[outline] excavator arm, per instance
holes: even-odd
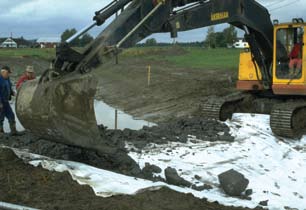
[[[18,93],[16,104],[16,111],[19,119],[25,128],[42,137],[61,143],[92,149],[103,153],[107,152],[105,145],[101,145],[101,140],[96,122],[93,104],[97,82],[90,74],[86,74],[116,56],[122,48],[130,47],[153,33],[164,32],[170,33],[172,37],[176,37],[178,31],[184,31],[222,23],[229,23],[246,31],[246,38],[249,43],[254,60],[258,65],[263,77],[263,82],[268,89],[271,85],[271,74],[269,70],[272,62],[272,50],[273,28],[269,15],[266,9],[253,0],[212,0],[208,1],[182,0],[119,0],[111,3],[104,8],[96,12],[93,23],[60,45],[57,51],[53,67],[47,70],[38,81],[29,82],[24,84]],[[93,27],[101,25],[117,13],[120,13],[86,49],[81,54],[68,46],[73,40],[81,36]]]
[[[109,47],[125,47],[130,47],[153,33],[170,32],[172,37],[176,37],[178,31],[185,31],[223,23],[229,23],[245,31],[245,39],[249,42],[254,61],[258,64],[261,75],[263,75],[263,81],[268,90],[271,86],[272,76],[270,72],[273,52],[273,26],[270,20],[270,16],[267,10],[255,1],[243,0],[222,0],[200,1],[169,1],[161,2],[161,7],[151,14],[145,22],[142,22],[135,31],[135,27],[157,6],[158,2],[145,1],[133,1],[97,38],[85,51],[82,55],[76,56],[78,54],[72,50],[66,42],[62,44],[58,51],[57,61],[62,61],[55,64],[56,69],[60,69],[65,61],[72,61],[76,65],[69,65],[70,69],[65,69],[66,72],[77,70],[84,72],[89,71],[90,69],[103,63],[103,55],[109,53]],[[121,0],[97,12],[94,18],[96,22],[85,29],[86,31],[96,25],[101,25],[105,20],[124,8],[131,0]],[[185,8],[175,11],[175,7],[189,5]],[[83,34],[80,33],[70,39],[69,42]],[[115,48],[112,48],[116,55]]]
[[[104,63],[112,54],[113,56],[119,52],[119,47],[127,47],[132,46],[143,39],[156,31],[161,31],[164,24],[168,19],[171,13],[172,7],[171,1],[161,1],[135,0],[131,2],[131,0],[117,0],[99,11],[97,11],[93,19],[95,22],[87,27],[83,30],[60,45],[57,51],[57,58],[54,65],[56,72],[65,74],[67,72],[77,71],[82,73],[87,72],[99,65]],[[69,43],[80,36],[85,33],[94,26],[103,24],[106,20],[115,14],[120,13],[103,31],[85,50],[82,54],[77,52],[70,47]],[[145,17],[147,21],[143,21]]]

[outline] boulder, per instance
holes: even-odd
[[[210,185],[208,184],[204,184],[200,186],[192,185],[192,189],[196,190],[197,191],[201,191],[213,189],[214,188]]]
[[[268,200],[263,201],[259,202],[259,205],[263,206],[267,206],[268,204]]]
[[[249,183],[249,180],[244,177],[244,175],[232,169],[218,175],[219,180],[221,188],[222,188],[227,195],[232,196],[240,196],[242,192],[244,192],[246,189]]]
[[[150,179],[153,179],[153,173],[161,173],[162,171],[163,170],[159,167],[155,165],[151,165],[150,163],[145,163],[145,167],[142,170],[142,172],[144,176],[144,178],[152,180]]]
[[[179,176],[176,170],[176,169],[169,167],[165,169],[165,175],[167,183],[170,184],[178,186],[190,187],[192,184],[186,180]]]
[[[253,190],[252,189],[248,189],[245,191],[245,195],[248,196],[252,195],[253,194]]]

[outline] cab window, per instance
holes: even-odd
[[[300,79],[302,76],[302,71],[303,45],[303,38],[304,32],[303,28],[300,27],[296,28],[291,28],[279,29],[277,30],[276,39],[276,77],[279,79],[291,79],[289,80]]]

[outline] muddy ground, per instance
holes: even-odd
[[[221,140],[230,143],[234,139],[228,134],[229,130],[224,124],[199,118],[201,101],[212,95],[225,95],[234,91],[235,72],[211,69],[197,69],[177,67],[169,63],[155,60],[149,60],[138,57],[123,57],[119,59],[120,65],[107,64],[94,73],[99,79],[100,83],[97,98],[102,99],[107,103],[127,112],[136,117],[159,123],[159,126],[151,128],[146,127],[139,131],[126,130],[122,131],[107,130],[104,126],[100,126],[101,136],[101,143],[116,149],[116,153],[107,155],[74,147],[50,142],[36,137],[30,133],[17,137],[4,136],[0,139],[0,143],[8,146],[25,149],[31,152],[59,159],[78,161],[101,168],[125,174],[153,180],[159,180],[159,178],[153,178],[150,170],[141,170],[135,162],[127,156],[124,141],[128,140],[133,142],[139,150],[149,142],[162,143],[161,138],[165,141],[186,141],[188,134],[192,133],[200,138],[209,141]],[[69,175],[51,172],[24,164],[8,151],[0,150],[0,201],[10,202],[45,209],[211,209],[215,210],[224,209],[245,209],[221,206],[217,203],[210,203],[205,200],[198,199],[190,195],[178,193],[168,189],[163,189],[152,192],[146,192],[133,196],[117,196],[110,198],[102,198],[96,197],[91,189],[85,186],[80,186],[73,181]],[[147,85],[146,65],[152,65],[152,70],[151,86]],[[48,62],[39,63],[47,67]],[[185,52],[174,50],[181,54]],[[16,65],[22,66],[28,62]],[[164,51],[162,53],[174,53]],[[220,134],[221,130],[225,134]]]
[[[19,57],[10,57],[8,58],[0,57],[0,67],[4,66],[6,65],[10,67],[12,71],[11,80],[15,83],[18,79],[24,72],[26,68],[26,66],[30,65],[33,66],[36,73],[36,75],[41,75],[45,69],[49,68],[50,62],[46,60],[38,59],[40,58],[21,56],[17,56]]]
[[[0,149],[0,200],[2,201],[44,209],[161,209],[210,209],[214,210],[218,209],[247,209],[221,206],[217,202],[211,203],[204,199],[199,199],[194,197],[190,194],[183,194],[164,188],[157,191],[144,192],[134,196],[117,196],[110,198],[99,198],[95,196],[91,188],[86,186],[81,186],[74,182],[69,174],[52,172],[39,168],[35,168],[23,162],[19,159],[8,149]],[[190,118],[188,119],[180,119],[167,123],[162,123],[158,126],[149,128],[145,127],[138,131],[127,129],[122,131],[118,130],[110,130],[103,126],[100,126],[101,138],[101,142],[118,150],[113,154],[104,155],[96,152],[52,142],[39,138],[28,132],[25,133],[21,136],[15,136],[5,135],[0,138],[0,144],[29,151],[30,152],[43,155],[54,158],[82,162],[93,166],[136,177],[148,179],[154,181],[164,181],[170,183],[170,180],[164,180],[160,177],[153,177],[153,172],[159,166],[149,165],[141,170],[134,160],[127,155],[124,142],[127,141],[132,142],[135,146],[135,151],[139,151],[149,143],[163,144],[166,141],[172,141],[187,142],[188,134],[192,133],[198,137],[208,141],[223,141],[229,144],[234,141],[227,126],[217,121],[198,118]],[[186,186],[185,179],[176,184],[179,186]],[[211,186],[204,186],[204,188],[195,190],[211,190]]]
[[[57,173],[48,171],[25,164],[19,159],[14,154],[11,150],[0,149],[0,200],[47,210],[69,209],[82,210],[86,209],[103,210],[124,210],[129,209],[146,210],[169,209],[184,210],[191,209],[212,210],[219,209],[230,210],[235,209],[239,210],[244,208],[221,207],[216,203],[210,203],[203,199],[196,199],[190,194],[183,194],[164,188],[157,191],[149,191],[132,196],[117,196],[109,198],[103,198],[95,196],[93,190],[87,186],[82,186],[73,181],[68,173]]]
[[[237,72],[229,69],[216,69],[194,68],[179,67],[169,62],[157,59],[155,53],[160,56],[167,55],[185,54],[184,49],[178,47],[173,49],[163,49],[159,51],[149,52],[149,55],[135,56],[119,56],[119,64],[114,66],[114,61],[107,64],[93,72],[99,79],[99,88],[97,94],[97,98],[102,99],[108,104],[112,105],[136,117],[157,123],[171,120],[179,117],[196,116],[199,114],[199,108],[201,104],[207,97],[212,95],[221,96],[226,95],[235,91],[235,83],[237,76]],[[151,65],[151,81],[149,87],[147,80],[147,66]],[[148,60],[147,56],[154,56]]]
[[[13,136],[7,135],[0,137],[0,144],[10,147],[24,149],[32,153],[38,154],[57,159],[69,160],[78,162],[82,162],[96,167],[128,175],[149,179],[153,181],[159,181],[161,178],[153,179],[152,172],[148,174],[147,171],[142,171],[134,160],[131,159],[127,154],[126,146],[125,142],[133,143],[135,147],[135,151],[141,152],[141,149],[150,143],[163,144],[169,142],[186,142],[188,139],[188,135],[191,133],[201,139],[209,141],[223,141],[229,144],[235,140],[230,134],[227,126],[217,121],[198,118],[190,118],[188,119],[180,119],[167,123],[161,123],[160,125],[152,127],[145,127],[142,129],[137,131],[129,129],[119,130],[112,130],[100,125],[101,143],[115,152],[113,153],[103,154],[99,151],[88,151],[88,150],[49,141],[42,139],[28,132],[21,136]]]

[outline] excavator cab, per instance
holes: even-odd
[[[281,24],[275,25],[274,30],[274,54],[273,77],[273,84],[272,88],[274,93],[278,95],[306,95],[306,53],[304,45],[306,37],[304,32],[306,28],[306,24],[302,23],[289,23],[285,24]]]
[[[269,70],[272,75],[272,90],[275,95],[306,95],[306,49],[304,46],[306,39],[305,33],[306,25],[302,20],[290,23],[278,24],[274,25],[273,63]],[[266,89],[262,82],[262,74],[259,67],[253,57],[249,49],[245,49],[245,51],[240,53],[240,62],[237,86],[237,90],[248,91],[262,91]]]
[[[304,45],[306,38],[305,31],[306,25],[302,19],[295,19],[290,23],[279,24],[278,21],[274,21],[273,34],[273,59],[269,66],[268,73],[270,78],[267,88],[264,84],[263,71],[255,60],[254,56],[250,50],[241,53],[240,57],[239,76],[236,89],[251,93],[255,100],[258,99],[256,103],[260,103],[260,108],[253,106],[250,112],[270,114],[270,125],[274,134],[284,137],[296,138],[306,133],[306,123],[305,119],[306,113],[306,49]],[[219,103],[220,110],[225,108],[229,101],[237,106],[240,102],[235,99],[234,103],[227,99],[226,102]],[[266,101],[259,101],[262,97],[271,99]],[[243,96],[238,100],[242,101]]]

